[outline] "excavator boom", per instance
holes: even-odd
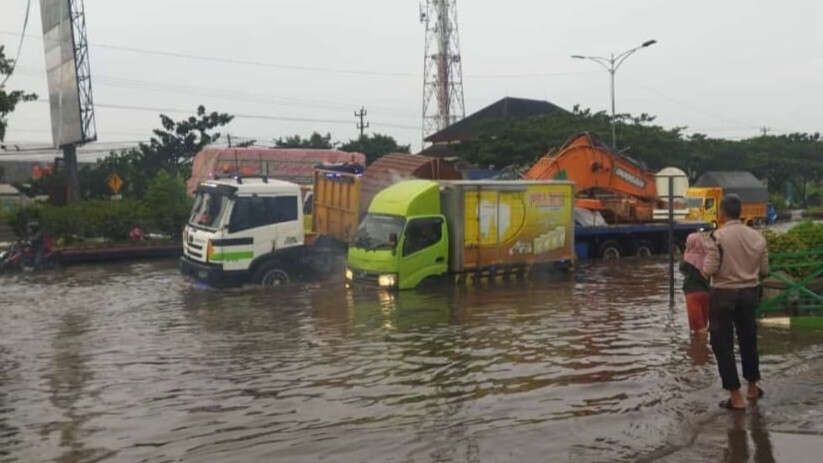
[[[588,134],[584,133],[571,139],[560,150],[548,154],[537,161],[524,176],[528,180],[568,179],[575,182],[578,194],[578,206],[590,209],[599,209],[609,211],[613,220],[638,221],[650,220],[657,197],[657,193],[654,175],[634,161],[612,152]]]

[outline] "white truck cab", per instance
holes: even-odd
[[[179,262],[182,273],[213,286],[219,287],[248,282],[271,286],[288,283],[298,272],[305,253],[304,206],[303,193],[299,184],[264,178],[237,177],[204,182],[197,188],[192,213],[183,232],[183,254]]]

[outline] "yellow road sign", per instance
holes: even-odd
[[[117,173],[114,173],[108,177],[107,184],[109,187],[113,194],[117,195],[122,187],[124,183],[123,181]]]

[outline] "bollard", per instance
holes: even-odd
[[[669,285],[670,305],[674,307],[675,296],[674,255],[674,222],[673,195],[674,177],[670,176],[668,178],[668,201],[669,223],[668,242],[669,240]]]

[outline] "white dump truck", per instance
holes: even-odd
[[[322,271],[330,266],[330,249],[314,245],[313,235],[306,234],[304,210],[311,206],[304,203],[304,194],[300,186],[294,183],[262,177],[246,178],[237,177],[203,182],[196,188],[194,206],[189,220],[183,231],[183,254],[179,262],[182,273],[212,286],[221,287],[251,282],[267,286],[281,285],[311,270]]]

